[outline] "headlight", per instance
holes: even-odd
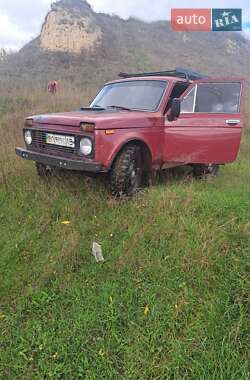
[[[24,134],[24,139],[27,145],[31,145],[32,141],[32,134],[30,130],[26,130]]]
[[[80,151],[83,155],[88,156],[92,153],[93,149],[93,144],[91,139],[87,138],[82,138],[80,141]]]

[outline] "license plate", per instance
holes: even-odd
[[[47,133],[46,136],[46,143],[49,144],[61,146],[72,148],[75,148],[75,137],[73,136],[58,135],[54,134]]]

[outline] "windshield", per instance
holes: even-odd
[[[117,107],[147,111],[155,111],[158,107],[163,96],[165,90],[167,86],[167,81],[145,80],[136,80],[132,81],[128,81],[115,83],[106,85],[100,92],[94,100],[91,105],[91,107],[100,107],[104,108],[113,107]]]

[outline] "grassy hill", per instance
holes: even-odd
[[[250,159],[249,119],[247,123],[240,156],[237,162],[222,168],[219,177],[210,182],[194,181],[186,169],[167,172],[155,186],[145,190],[134,200],[119,203],[110,197],[105,181],[69,175],[45,183],[36,176],[34,164],[15,158],[14,147],[22,144],[22,126],[24,117],[28,114],[74,108],[87,102],[88,93],[75,91],[73,87],[51,99],[39,87],[31,88],[16,81],[9,86],[8,95],[1,89],[0,114],[0,218],[1,224],[0,247],[0,329],[1,333],[0,358],[0,378],[5,380],[24,379],[177,379],[229,379],[246,380],[249,376],[249,295],[250,205],[249,201]],[[102,245],[105,263],[97,264],[91,254],[91,246],[94,240]]]
[[[23,76],[30,80],[32,75],[32,81],[47,80],[55,77],[62,81],[73,81],[80,87],[93,84],[93,82],[100,84],[108,80],[115,78],[120,71],[130,71],[163,70],[179,67],[185,67],[210,74],[225,75],[233,75],[237,74],[248,77],[250,73],[249,65],[250,55],[250,42],[237,32],[212,32],[191,33],[173,32],[168,21],[160,21],[148,23],[132,18],[125,20],[118,17],[94,12],[86,2],[79,0],[61,0],[52,6],[52,10],[45,19],[41,34],[22,49],[19,53],[11,55],[6,63],[0,64],[0,77],[8,73],[12,75]],[[51,24],[50,19],[52,13],[65,40],[75,38],[77,44],[78,40],[77,34],[72,38],[72,25],[81,17],[78,24],[82,25],[87,20],[91,19],[91,27],[85,32],[90,33],[92,29],[98,28],[101,32],[100,40],[91,50],[83,49],[81,54],[77,54],[59,51],[55,41],[56,36],[51,35],[51,50],[41,49],[41,42],[44,31],[44,26]],[[51,33],[57,33],[51,26]]]

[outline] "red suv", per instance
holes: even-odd
[[[181,165],[192,165],[195,176],[215,175],[220,164],[232,163],[237,156],[241,139],[243,123],[243,80],[238,78],[211,78],[198,73],[182,69],[170,71],[136,74],[120,74],[120,79],[106,84],[89,106],[72,112],[33,116],[26,119],[24,133],[26,149],[16,148],[16,153],[22,158],[35,161],[38,173],[42,176],[50,175],[57,168],[94,173],[110,173],[111,190],[114,195],[133,195],[153,171]]]

